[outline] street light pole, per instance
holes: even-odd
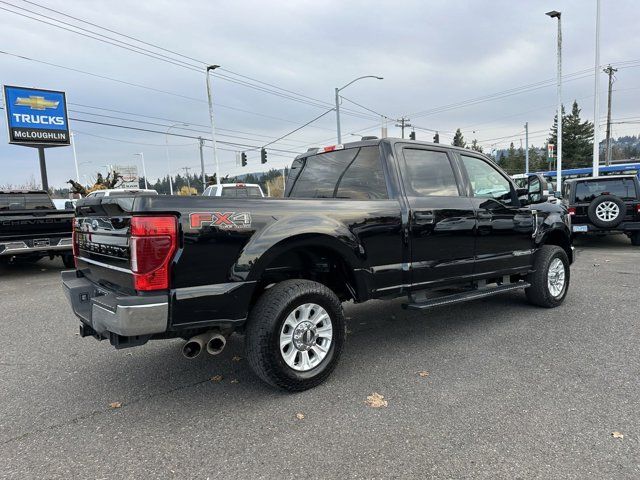
[[[369,78],[374,78],[379,80],[383,80],[383,77],[371,75],[365,75],[367,76],[362,76],[355,79],[340,88],[335,88],[336,121],[337,129],[337,143],[340,144],[342,143],[341,134],[340,118],[339,101],[339,92],[357,81],[362,79]]]
[[[177,126],[189,126],[185,123],[180,122],[170,125],[167,129],[165,135],[165,142],[166,156],[169,174],[169,179],[170,195],[173,195],[173,184],[171,176],[171,165],[169,151],[169,146],[168,139],[169,131],[173,128]]]
[[[594,90],[594,135],[593,158],[593,177],[599,177],[599,95],[599,90],[600,56],[599,50],[600,22],[600,0],[596,0],[596,34],[595,43]]]
[[[550,11],[545,14],[552,18],[557,18],[558,22],[557,41],[557,120],[556,171],[556,187],[557,191],[561,191],[562,187],[562,111],[562,93],[561,89],[562,67],[562,43],[561,20],[561,12],[555,11]]]
[[[148,183],[146,169],[144,157],[143,152],[139,152],[141,153],[135,153],[134,156],[140,156],[141,158],[143,173],[144,179],[145,189],[148,189]]]
[[[213,106],[212,91],[210,83],[210,78],[209,71],[212,71],[221,66],[217,65],[209,65],[206,70],[206,79],[207,93],[209,109],[209,114],[212,134],[213,152],[214,162],[216,170],[216,185],[220,184],[220,176],[219,163],[217,155],[217,147],[215,133],[214,115]]]
[[[80,182],[79,171],[77,155],[75,143],[75,134],[76,133],[72,132],[70,134],[72,150],[73,152],[75,166],[76,176],[76,180],[79,184]]]

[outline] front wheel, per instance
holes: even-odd
[[[553,245],[544,245],[535,253],[533,269],[535,270],[529,275],[527,279],[531,285],[525,291],[529,303],[548,308],[558,307],[565,299],[569,287],[570,275],[570,268],[568,258],[566,252],[560,247]]]
[[[246,329],[245,346],[249,363],[256,374],[265,382],[288,391],[302,391],[316,386],[323,382],[335,368],[343,348],[345,338],[346,326],[340,301],[332,291],[322,284],[306,280],[287,280],[267,289],[258,300],[250,313]]]

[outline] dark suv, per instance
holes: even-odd
[[[567,207],[572,219],[572,230],[574,234],[594,232],[622,232],[629,236],[633,245],[640,246],[640,184],[637,176],[613,176],[581,178],[567,180],[564,184],[563,201]]]

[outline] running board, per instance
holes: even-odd
[[[454,304],[487,297],[510,291],[522,289],[530,287],[530,283],[523,281],[507,284],[492,287],[487,287],[480,289],[475,289],[470,291],[442,296],[421,302],[414,303],[402,304],[403,308],[420,310],[445,305]]]

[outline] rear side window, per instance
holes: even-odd
[[[345,198],[357,200],[378,199],[387,199],[388,195],[381,160],[379,146],[369,146],[358,148],[354,148],[315,155],[306,158],[302,166],[295,160],[291,170],[298,170],[297,178],[289,196],[299,198]],[[290,179],[294,177],[290,174]]]
[[[379,148],[363,147],[339,180],[336,197],[341,198],[346,198],[358,200],[381,199],[387,199],[388,195],[386,187],[385,177],[382,168]]]
[[[221,193],[221,197],[233,197],[237,198],[248,197],[261,197],[260,191],[258,187],[223,187]]]
[[[55,207],[49,196],[45,194],[27,194],[23,195],[11,194],[0,195],[0,210],[24,210],[55,209]]]
[[[459,192],[452,166],[446,153],[442,152],[419,149],[413,149],[405,148],[403,151],[404,162],[403,177],[406,189],[408,194],[414,196],[459,196]]]
[[[332,198],[338,180],[347,167],[358,153],[359,149],[354,149],[340,150],[307,157],[303,168],[297,179],[292,191],[291,196],[301,198]]]
[[[575,200],[577,202],[589,202],[601,195],[614,195],[619,197],[624,200],[632,200],[636,198],[636,193],[635,184],[632,179],[603,179],[596,181],[587,181],[577,182]]]

